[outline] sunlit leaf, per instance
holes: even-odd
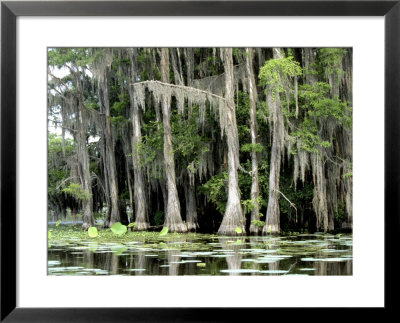
[[[236,227],[235,229],[236,233],[241,234],[242,233],[242,229],[240,227]]]
[[[96,227],[90,227],[88,230],[88,234],[90,238],[94,238],[98,236],[98,231]]]
[[[121,224],[120,222],[115,222],[111,227],[112,232],[117,235],[122,235],[126,233],[127,232],[127,228],[126,226]]]
[[[61,220],[58,220],[55,225],[56,225],[57,228],[60,224],[61,222]]]
[[[166,235],[168,232],[168,227],[163,227],[163,228],[160,233],[159,235],[162,236]]]

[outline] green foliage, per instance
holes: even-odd
[[[319,48],[317,58],[318,58],[317,67],[321,73],[328,74],[339,74],[344,72],[341,68],[341,63],[345,54],[346,54],[347,50],[342,48]]]
[[[243,212],[245,215],[250,213],[254,208],[255,206],[251,198],[246,200],[241,200],[241,201]],[[257,202],[259,206],[262,202],[262,200],[263,200],[261,195],[259,195],[256,201],[258,201]]]
[[[128,224],[128,228],[135,228],[136,226],[136,222],[132,222]]]
[[[301,187],[297,187],[297,190],[294,189],[292,179],[287,177],[281,176],[280,182],[281,184],[280,190],[294,205],[299,206],[303,206],[311,203],[313,196],[313,186],[309,183],[304,183]],[[280,198],[279,201],[280,210],[281,214],[287,216],[291,212],[295,213],[295,211],[288,201],[284,198]]]
[[[74,65],[82,67],[86,67],[87,65],[92,63],[95,58],[91,55],[89,53],[88,49],[84,48],[62,48],[48,48],[48,64],[51,66],[55,66],[61,69],[65,65],[69,63],[73,63]]]
[[[295,131],[291,133],[291,140],[294,142],[299,142],[299,148],[307,151],[313,153],[318,153],[318,147],[324,147],[326,148],[331,146],[331,143],[329,141],[323,140],[321,138],[318,134],[318,129],[315,123],[310,119],[307,118],[302,121],[299,126]],[[293,149],[292,154],[294,154],[298,151],[294,150]]]
[[[207,144],[210,140],[200,128],[198,122],[200,115],[199,107],[194,105],[191,109],[191,114],[187,113],[187,119],[186,115],[178,114],[176,111],[172,113],[171,119],[172,139],[173,148],[176,164],[183,168],[187,168],[191,173],[195,173],[199,166],[202,156],[209,151],[208,145]]]
[[[242,233],[242,229],[240,227],[236,227],[235,230],[235,231],[237,234],[241,234]]]
[[[164,137],[163,127],[156,121],[149,121],[148,123],[143,125],[143,132],[145,133],[142,138],[142,142],[137,144],[136,149],[133,151],[138,154],[139,153],[141,166],[143,167],[151,163],[156,159],[157,155],[163,151],[163,135]]]
[[[266,86],[275,92],[276,88],[279,94],[285,90],[283,85],[282,78],[291,78],[302,75],[302,70],[300,66],[299,62],[295,61],[292,56],[268,60],[263,67],[261,67],[259,74],[260,86]]]
[[[59,193],[58,186],[68,178],[69,174],[66,162],[67,158],[71,156],[75,149],[73,141],[70,139],[65,139],[65,157],[63,156],[62,147],[62,138],[56,135],[50,133],[48,137],[48,192],[49,196],[54,198],[59,197]]]
[[[123,94],[118,95],[118,100],[114,102],[112,106],[110,108],[110,115],[113,117],[121,117],[124,111],[129,108],[130,102],[129,96],[127,94],[123,93]]]
[[[345,173],[342,175],[343,179],[349,178],[353,176],[352,165],[352,163],[348,162],[347,161],[345,169]]]
[[[71,183],[61,191],[73,197],[77,200],[80,201],[87,200],[90,198],[90,194],[84,189],[83,189],[81,185],[77,183]]]
[[[127,232],[127,228],[126,226],[121,224],[120,222],[115,222],[111,227],[111,231],[116,235],[122,235],[126,233]]]
[[[60,225],[61,221],[62,220],[58,220],[55,225],[57,227]]]
[[[322,138],[320,131],[322,121],[328,119],[335,120],[337,124],[341,124],[348,127],[351,126],[351,110],[348,105],[337,98],[331,98],[330,93],[330,87],[328,83],[318,82],[312,85],[302,85],[299,89],[299,100],[300,106],[303,111],[303,119],[299,121],[295,130],[290,133],[291,139],[294,143],[299,142],[299,148],[312,153],[318,153],[319,148],[326,148],[331,147],[332,144],[329,138]],[[292,154],[298,153],[293,149]]]
[[[264,227],[265,223],[264,221],[258,220],[252,220],[251,223],[252,224],[257,227]]]
[[[212,202],[216,205],[216,208],[222,215],[225,211],[227,201],[227,197],[225,187],[226,182],[227,184],[228,176],[227,172],[223,172],[211,177],[208,181],[199,187],[199,192],[205,194],[208,200]]]
[[[335,119],[341,123],[351,124],[351,119],[349,119],[351,114],[351,108],[345,103],[341,101],[337,98],[330,98],[330,87],[328,83],[319,82],[312,85],[304,85],[300,87],[299,95],[299,99],[304,107],[307,109],[307,115],[316,119],[321,118],[328,118],[330,117]]]
[[[91,238],[96,238],[98,235],[98,231],[96,227],[90,227],[88,230],[88,236]]]
[[[334,221],[337,223],[335,224],[343,223],[347,218],[345,211],[345,207],[341,201],[338,205],[337,209],[334,214]]]
[[[353,176],[353,173],[352,172],[348,172],[344,174],[343,173],[343,177],[344,179],[349,178]]]
[[[249,143],[250,144],[243,144],[241,147],[241,151],[244,152],[262,152],[263,148],[262,144],[258,143],[257,144],[253,144]]]

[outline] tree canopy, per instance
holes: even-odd
[[[352,48],[48,48],[48,194],[49,212],[58,219],[64,218],[67,210],[82,216],[84,230],[94,226],[95,218],[103,218],[105,227],[111,227],[116,223],[134,223],[135,230],[148,230],[160,226],[167,227],[169,232],[216,232],[222,235],[255,234],[275,234],[284,231],[332,231],[351,227],[352,219]]]

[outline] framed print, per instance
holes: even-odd
[[[293,317],[303,308],[375,308],[386,313],[396,305],[390,293],[398,281],[391,260],[397,251],[394,238],[399,232],[398,202],[399,24],[400,6],[399,1],[146,1],[2,2],[1,77],[1,320],[6,322],[33,321],[218,321],[238,321],[239,314],[264,316],[280,308]]]

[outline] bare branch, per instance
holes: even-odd
[[[174,88],[179,88],[184,90],[193,91],[197,91],[200,93],[214,97],[222,100],[229,106],[227,103],[226,99],[224,97],[220,96],[208,91],[201,90],[197,88],[188,86],[181,85],[177,85],[154,80],[150,80],[148,81],[144,81],[135,83],[131,83],[132,86],[135,86],[143,84],[149,84],[154,83]],[[232,107],[228,107],[231,109],[232,109]]]
[[[290,206],[294,208],[296,212],[296,223],[297,221],[297,209],[294,203],[293,203],[280,191],[276,189],[274,189],[275,191],[279,193],[289,202]]]

